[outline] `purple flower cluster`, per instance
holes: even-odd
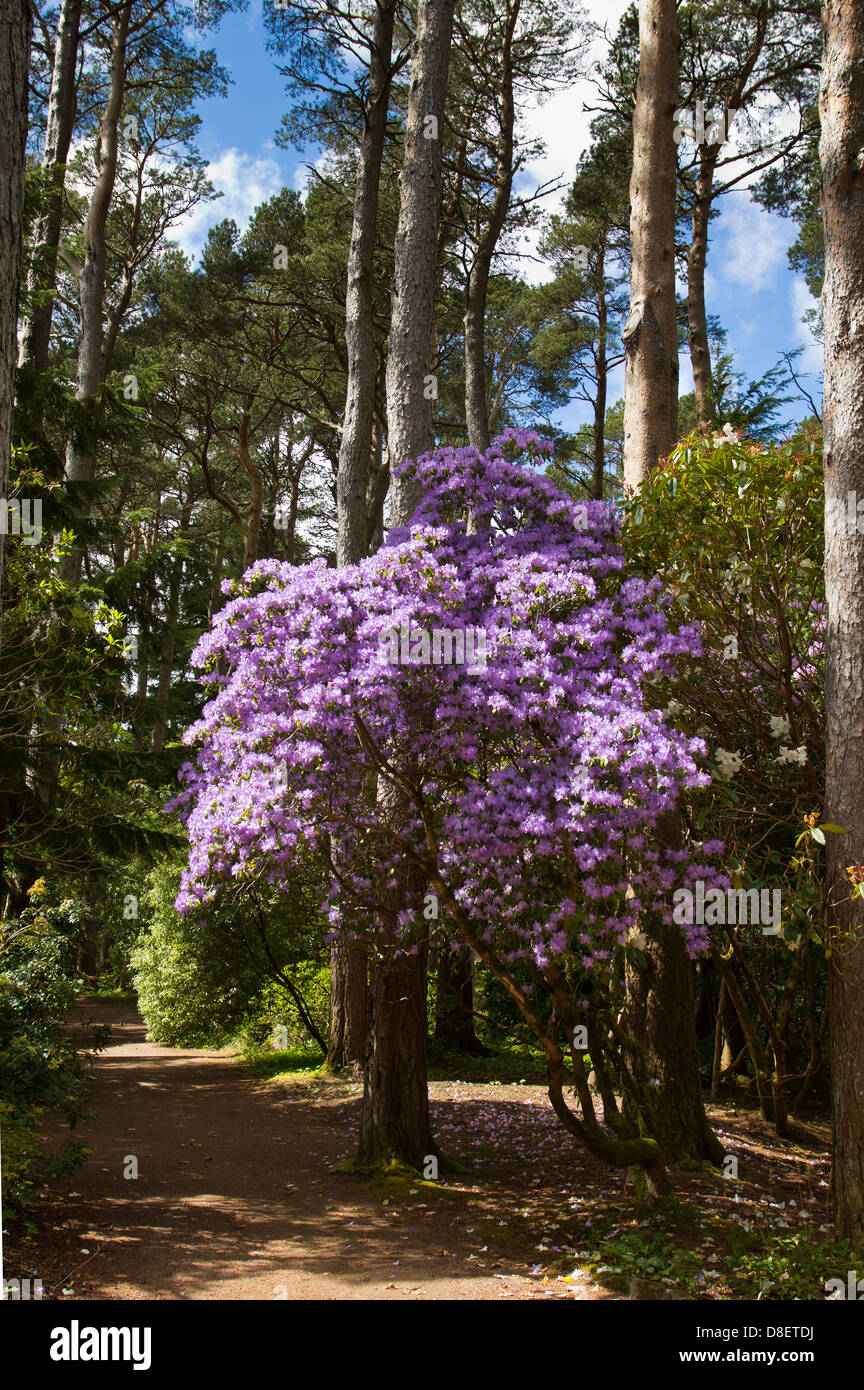
[[[683,789],[708,783],[696,763],[705,745],[676,731],[643,697],[643,683],[671,672],[678,656],[700,650],[696,629],[670,630],[657,584],[624,576],[614,511],[603,503],[575,504],[530,466],[552,446],[529,431],[513,430],[486,450],[443,448],[406,464],[425,497],[409,527],[391,531],[382,550],[358,564],[334,572],[322,560],[298,567],[267,559],[247,572],[192,657],[216,692],[186,738],[199,752],[180,772],[186,788],[176,802],[187,823],[191,853],[177,907],[185,913],[212,899],[224,884],[261,875],[278,887],[300,856],[318,855],[330,881],[326,907],[335,932],[373,932],[386,902],[406,947],[420,922],[431,873],[505,962],[529,958],[539,967],[570,952],[587,968],[604,962],[647,906],[671,919],[671,891],[694,877],[710,879],[719,844],[673,854],[653,843],[652,826]],[[388,634],[404,623],[424,630],[482,627],[487,646],[485,667],[393,665]],[[691,952],[704,947],[704,927],[685,927]]]

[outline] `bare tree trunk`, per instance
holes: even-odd
[[[93,397],[106,378],[110,364],[105,355],[104,302],[107,259],[106,229],[116,177],[118,157],[118,128],[125,91],[127,38],[131,12],[131,0],[113,17],[109,93],[100,124],[97,160],[98,172],[84,227],[84,262],[80,277],[80,329],[76,391],[78,401]],[[70,482],[88,481],[93,477],[95,462],[91,444],[73,435],[67,446],[66,475]],[[74,575],[80,574],[81,550],[69,559],[74,561]]]
[[[507,0],[507,18],[500,55],[501,75],[497,87],[499,117],[494,192],[488,214],[475,235],[474,252],[465,289],[464,333],[465,411],[469,442],[478,449],[486,450],[491,444],[485,349],[485,330],[489,280],[496,247],[505,223],[510,204],[513,177],[515,108],[513,82],[512,46],[522,0]],[[437,960],[437,997],[435,1027],[435,1040],[447,1047],[463,1053],[477,1053],[483,1050],[475,1032],[473,1012],[474,967],[471,949],[463,944],[455,951],[444,941]]]
[[[825,582],[828,617],[826,672],[826,816],[846,827],[846,836],[828,836],[829,921],[837,927],[829,967],[829,990],[834,1152],[833,1195],[838,1236],[856,1243],[864,1237],[864,942],[859,904],[850,898],[846,866],[864,861],[864,538],[858,529],[843,524],[851,500],[864,497],[864,110],[864,9],[850,0],[825,0],[823,11],[824,54],[820,105],[821,123],[822,207],[826,247],[826,273],[823,297],[825,360],[824,415],[826,512]]]
[[[430,450],[434,442],[432,396],[426,389],[434,338],[434,310],[441,175],[441,142],[455,0],[421,0],[413,50],[395,251],[394,282],[386,379],[388,444],[391,467]],[[426,967],[428,944],[424,939],[413,956],[399,953],[394,930],[383,923],[380,953],[371,970],[370,1015],[358,1159],[367,1163],[391,1157],[416,1165],[435,1152],[428,1115]],[[391,525],[406,525],[419,499],[418,488],[394,477],[391,499]],[[385,788],[380,794],[397,822],[403,808]]]
[[[716,1011],[711,1076],[711,1089],[710,1093],[712,1102],[717,1100],[720,1092],[723,1046],[723,1009],[726,996],[726,987],[725,982],[721,977],[719,998]]]
[[[241,465],[248,477],[250,488],[250,498],[243,530],[243,573],[256,563],[259,554],[260,534],[264,494],[261,470],[252,458],[249,443],[250,417],[247,410],[242,416],[238,430],[236,444],[226,433],[217,432],[223,446]]]
[[[691,217],[691,243],[688,255],[688,290],[687,299],[688,333],[697,415],[700,424],[712,424],[717,419],[707,329],[707,318],[705,296],[705,273],[708,245],[708,232],[714,193],[714,176],[722,145],[715,143],[700,146],[698,171]],[[772,8],[768,0],[763,0],[754,18],[753,38],[743,64],[726,93],[724,117],[739,108],[752,73],[764,46]]]
[[[365,941],[336,941],[331,949],[330,1027],[327,1066],[329,1070],[349,1069],[358,1071],[362,1068],[366,1052],[368,1007],[367,996],[367,977],[368,949]]]
[[[708,243],[708,229],[712,198],[714,170],[719,147],[712,146],[710,150],[700,152],[700,162],[691,221],[691,243],[688,254],[688,278],[687,299],[688,333],[697,417],[700,424],[712,424],[716,417],[712,372],[708,339],[705,294],[705,277]]]
[[[605,456],[605,420],[608,384],[608,309],[605,287],[605,263],[606,233],[605,228],[598,239],[597,293],[598,297],[598,328],[596,354],[596,392],[594,405],[592,498],[602,501],[604,492]]]
[[[513,173],[513,137],[515,116],[512,61],[512,43],[522,0],[509,0],[501,54],[501,77],[498,89],[500,112],[496,159],[495,191],[489,213],[476,238],[473,259],[466,286],[464,323],[465,395],[466,419],[470,443],[482,451],[489,447],[490,437],[485,354],[485,322],[489,280],[493,256],[509,210]]]
[[[60,243],[66,166],[76,112],[76,75],[82,0],[62,0],[58,17],[42,164],[43,170],[49,172],[51,191],[48,203],[37,224],[34,242],[34,252],[27,283],[30,312],[23,325],[19,361],[19,365],[43,371],[48,361],[58,247]]]
[[[374,256],[377,232],[380,178],[386,136],[391,84],[395,0],[379,0],[376,7],[370,63],[366,121],[360,145],[356,178],[352,232],[347,271],[346,319],[347,391],[337,479],[337,565],[357,564],[371,549],[372,531],[377,531],[376,518],[370,514],[371,465],[376,444],[380,455],[380,434],[376,442],[375,417],[377,374],[374,316]],[[330,1040],[327,1061],[329,1068],[362,1067],[365,1058],[367,1014],[367,950],[364,942],[335,943],[331,950]]]
[[[367,489],[367,518],[370,553],[375,553],[383,543],[384,531],[384,505],[390,483],[389,456],[385,456],[383,447],[384,431],[383,409],[379,415],[377,410],[373,428],[371,464],[371,472]]]
[[[385,143],[391,83],[395,0],[380,0],[376,5],[365,128],[360,144],[355,189],[352,232],[347,271],[346,322],[346,347],[348,366],[347,393],[337,481],[338,527],[337,564],[354,564],[368,553],[367,494],[372,446],[376,388],[376,360],[374,334],[374,255],[377,231],[380,176]]]
[[[157,698],[157,709],[151,733],[150,747],[152,752],[161,752],[164,746],[168,714],[168,705],[174,662],[183,572],[185,563],[182,555],[177,555],[172,569],[166,616],[166,628],[158,673]],[[188,529],[192,507],[191,501],[184,504],[181,513],[179,530],[181,534]]]
[[[639,0],[640,62],[634,117],[633,168],[630,187],[631,217],[631,288],[630,311],[622,334],[625,350],[624,481],[629,492],[635,490],[673,446],[677,435],[678,355],[675,287],[675,229],[677,154],[674,138],[674,112],[678,104],[678,30],[676,0]]]
[[[17,339],[17,319],[21,261],[25,157],[28,103],[28,82],[31,14],[28,0],[8,0],[0,15],[0,619],[2,615],[3,580],[7,520],[5,504],[8,498]]]
[[[477,1055],[486,1051],[476,1035],[474,1023],[474,963],[473,954],[468,944],[460,943],[455,950],[449,941],[442,939],[437,953],[436,970],[437,986],[435,1020],[435,1040],[448,1050]]]
[[[394,276],[386,378],[388,447],[391,472],[407,459],[414,458],[433,448],[433,399],[428,380],[434,355],[434,308],[441,181],[441,141],[453,18],[454,0],[421,0],[413,53],[395,251]],[[417,485],[394,477],[391,492],[391,525],[406,525],[419,500]]]
[[[634,161],[631,182],[631,303],[623,338],[626,353],[624,475],[627,491],[636,491],[674,445],[677,431],[678,360],[675,285],[675,223],[677,162],[673,118],[678,102],[678,33],[676,0],[640,0],[640,64],[634,119]],[[641,1052],[632,1061],[652,1102],[654,1132],[667,1158],[719,1158],[723,1152],[707,1121],[702,1098],[696,1046],[692,972],[681,934],[647,913],[644,922],[646,969],[632,963],[627,972],[630,1033],[641,1041]],[[663,817],[656,831],[659,841],[680,848],[681,816],[675,811]]]
[[[370,1012],[358,1159],[363,1165],[382,1165],[394,1160],[422,1169],[427,1157],[437,1155],[428,1116],[426,949],[420,950],[416,956],[392,955],[385,942],[383,958],[375,962],[371,973]]]

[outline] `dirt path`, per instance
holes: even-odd
[[[351,1149],[358,1089],[340,1081],[286,1088],[258,1081],[224,1053],[165,1048],[147,1042],[142,1020],[123,1004],[86,1000],[84,1015],[111,1024],[111,1040],[95,1061],[85,1100],[93,1116],[75,1130],[93,1152],[85,1167],[50,1184],[40,1217],[55,1232],[53,1249],[36,1237],[25,1256],[50,1268],[39,1270],[51,1297],[85,1299],[401,1299],[602,1298],[611,1296],[581,1275],[569,1284],[543,1275],[526,1249],[489,1244],[504,1223],[488,1193],[462,1186],[405,1188],[389,1199],[328,1167]],[[138,1179],[123,1177],[135,1158]]]

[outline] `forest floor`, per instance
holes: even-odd
[[[361,1089],[355,1081],[305,1073],[264,1080],[227,1052],[160,1047],[146,1040],[142,1019],[123,1001],[82,999],[80,1023],[110,1024],[110,1039],[89,1065],[84,1118],[74,1132],[92,1152],[82,1169],[47,1182],[25,1234],[12,1231],[7,1242],[6,1275],[39,1278],[51,1299],[377,1299],[638,1299],[757,1296],[741,1282],[749,1270],[769,1297],[811,1296],[785,1272],[783,1253],[827,1230],[827,1135],[819,1123],[796,1124],[788,1140],[780,1140],[750,1110],[712,1109],[711,1120],[739,1164],[739,1181],[729,1182],[707,1166],[673,1175],[678,1200],[662,1213],[637,1208],[623,1178],[576,1150],[551,1113],[542,1084],[450,1080],[430,1082],[432,1125],[441,1149],[461,1166],[435,1183],[399,1175],[365,1183],[334,1167],[354,1150]],[[138,1177],[124,1177],[135,1158]]]

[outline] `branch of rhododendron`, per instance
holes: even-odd
[[[642,1137],[608,1137],[598,1124],[589,1091],[587,1110],[583,1103],[583,1119],[573,1114],[564,1097],[564,1055],[558,1043],[513,977],[491,948],[473,929],[469,920],[434,867],[430,875],[430,882],[441,897],[463,937],[481,959],[485,961],[510,995],[540,1043],[546,1056],[549,1074],[548,1090],[551,1104],[560,1121],[586,1148],[618,1167],[643,1166],[650,1171],[658,1191],[665,1191],[669,1186],[659,1147],[653,1139]],[[560,989],[560,979],[556,979],[553,989],[556,1005],[563,1006],[563,1017],[572,1024],[574,1018],[568,992]],[[574,1081],[579,1092],[578,1069],[574,1069]]]
[[[565,1029],[565,1036],[572,1038],[577,1024],[577,1017],[572,1005],[572,998],[570,988],[562,970],[556,962],[552,961],[543,970],[544,975]],[[637,1045],[622,1029],[618,1030],[616,1024],[613,1031],[622,1045],[621,1051],[615,1054],[616,1069],[623,1088],[629,1091],[635,1101],[638,1097],[638,1085],[629,1067],[628,1056],[642,1055],[642,1047]],[[614,1023],[610,1016],[610,1023]]]
[[[590,1128],[599,1129],[596,1113],[582,1054],[578,1052],[573,1041],[572,1042],[572,1031],[570,1035],[571,1041],[568,1049],[570,1057],[575,1089],[579,1099],[584,1123]]]
[[[414,790],[378,747],[373,737],[355,707],[352,711],[352,716],[360,743],[372,760],[376,770],[409,799],[414,800]]]

